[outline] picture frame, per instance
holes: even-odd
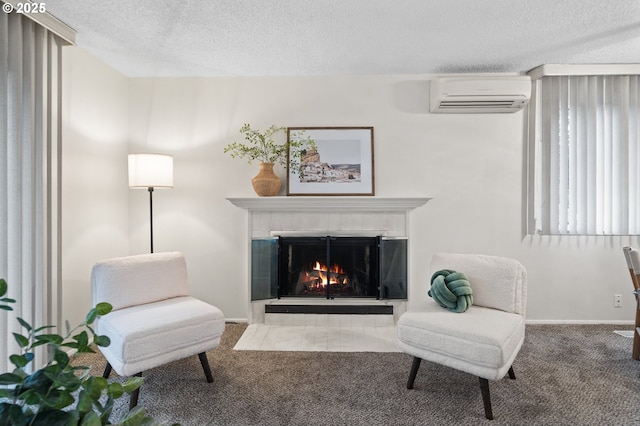
[[[297,140],[309,138],[314,141],[316,147],[314,151],[304,151],[298,167],[292,169],[292,161],[288,161],[287,180],[287,196],[352,196],[356,195],[371,196],[375,195],[374,186],[374,172],[373,127],[287,127],[287,141]],[[289,160],[292,152],[288,152]]]

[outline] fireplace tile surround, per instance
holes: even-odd
[[[281,236],[382,236],[392,238],[408,238],[410,226],[410,211],[425,204],[432,198],[424,197],[335,196],[300,197],[284,196],[286,197],[231,197],[226,200],[248,212],[248,240]],[[370,300],[348,299],[309,299],[287,298],[256,301],[247,300],[248,308],[247,318],[249,323],[265,323],[265,306],[285,304],[315,304],[348,305],[361,304],[385,306],[393,305],[394,319],[406,310],[407,301]],[[250,270],[247,275],[247,294],[250,295]],[[250,269],[251,259],[248,259],[247,266]],[[246,243],[250,246],[251,240]]]

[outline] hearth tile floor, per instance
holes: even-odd
[[[234,347],[235,350],[286,351],[365,352],[400,352],[396,343],[397,339],[395,326],[364,326],[360,325],[342,326],[307,325],[284,325],[250,324]]]

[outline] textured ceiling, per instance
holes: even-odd
[[[141,0],[46,0],[47,11],[77,30],[77,45],[126,75],[132,77],[178,76],[242,76],[449,73],[480,72],[523,72],[545,63],[640,63],[640,1],[636,0],[200,0]]]

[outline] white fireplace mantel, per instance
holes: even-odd
[[[344,211],[410,211],[427,203],[432,198],[428,197],[390,197],[368,196],[277,196],[273,197],[230,197],[226,199],[236,206],[251,211],[292,211],[304,212],[333,211],[331,212]]]

